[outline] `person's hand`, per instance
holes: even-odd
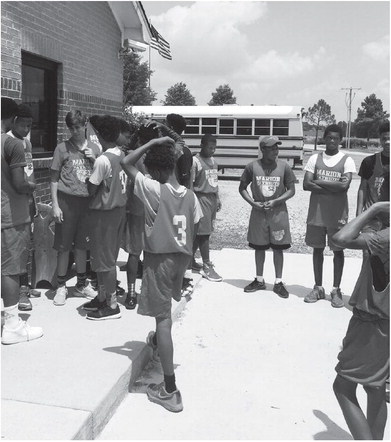
[[[157,138],[153,139],[154,144],[158,145],[160,146],[165,144],[169,144],[174,147],[175,145],[175,141],[171,138],[168,136],[163,136],[165,137]]]
[[[345,175],[341,176],[341,177],[339,181],[344,183],[349,181],[348,177]]]
[[[55,206],[57,207],[53,207],[53,215],[55,222],[60,223],[64,222],[63,221],[63,214],[62,210],[59,207]]]
[[[84,150],[83,148],[83,152],[86,157],[86,158],[94,160],[96,159],[96,157],[92,149],[87,147]]]
[[[274,208],[274,207],[278,205],[277,201],[275,200],[269,200],[264,203],[264,209],[266,210],[270,210]]]
[[[222,206],[221,200],[219,198],[217,201],[217,212],[219,212],[221,210]]]
[[[264,210],[264,203],[262,202],[258,202],[254,201],[252,205],[252,207],[253,207],[257,210]]]

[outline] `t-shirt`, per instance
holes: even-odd
[[[326,166],[330,168],[335,166],[346,154],[342,152],[338,152],[337,154],[331,156],[326,154],[325,152],[322,152],[323,156],[323,161]],[[344,167],[343,174],[350,173],[356,173],[356,169],[354,161],[351,157],[347,156]],[[311,173],[315,173],[315,167],[318,155],[320,155],[317,153],[311,156],[303,170],[307,171]]]
[[[24,169],[25,174],[27,181],[31,183],[35,183],[32,152],[32,146],[30,141],[26,138],[21,139],[15,136],[12,132],[13,131],[9,131],[7,134],[14,138],[19,139],[23,143],[25,155],[26,163],[27,163]]]
[[[59,144],[55,149],[52,162],[51,169],[60,172],[60,176],[58,184],[58,191],[74,196],[85,197],[89,196],[86,182],[86,179],[90,177],[93,167],[93,162],[85,156],[83,152],[69,140],[66,141]],[[97,157],[100,153],[97,145],[85,141],[85,147],[91,148]]]
[[[194,158],[193,166],[194,186],[194,191],[197,193],[218,193],[218,166],[216,160],[212,157],[208,158],[202,157],[198,152]]]
[[[11,170],[20,167],[25,168],[27,164],[25,158],[24,146],[21,140],[12,137],[2,132],[1,137],[1,228],[3,229],[17,226],[31,222],[29,210],[29,194],[19,194],[13,186],[11,176]]]
[[[376,154],[365,157],[362,162],[359,170],[358,175],[366,180],[367,180],[372,176],[374,169],[376,161]],[[381,162],[383,166],[390,165],[390,156],[385,156],[382,152],[381,155]]]

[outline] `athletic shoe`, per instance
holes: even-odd
[[[193,283],[193,279],[188,278],[184,277],[183,280],[182,284],[181,295],[182,297],[191,295],[193,293],[194,287]]]
[[[28,296],[30,297],[37,298],[35,297],[39,297],[41,296],[41,292],[38,290],[31,288],[29,288],[28,292]]]
[[[22,342],[30,341],[39,338],[43,336],[43,329],[40,327],[32,327],[28,325],[25,321],[19,320],[19,324],[15,329],[11,329],[4,325],[3,329],[2,340],[2,344],[8,345],[9,344],[14,344]]]
[[[21,311],[31,311],[32,309],[32,305],[30,300],[28,297],[28,287],[24,286],[22,286],[20,292],[20,296],[18,305],[18,309]]]
[[[273,292],[275,293],[280,297],[285,299],[289,297],[289,293],[283,283],[284,282],[274,283]]]
[[[153,349],[151,350],[156,350],[157,348],[157,344],[154,343],[153,340],[156,333],[155,331],[150,331],[147,336],[146,341],[147,345]]]
[[[54,305],[59,306],[61,306],[65,304],[66,302],[66,298],[68,293],[67,288],[66,286],[61,286],[57,288],[55,296],[53,300]]]
[[[131,310],[135,309],[135,308],[137,305],[137,294],[131,295],[128,292],[126,299],[124,303],[125,308]]]
[[[97,292],[92,286],[89,282],[88,284],[84,286],[80,286],[76,285],[74,291],[75,296],[80,296],[85,297],[89,299],[93,299],[97,296]]]
[[[195,260],[193,260],[192,263],[192,270],[196,272],[200,272],[203,268],[203,265],[199,263]]]
[[[118,303],[116,307],[117,308],[112,308],[107,305],[95,311],[90,311],[87,315],[87,319],[93,320],[100,321],[100,320],[115,319],[121,318],[121,314],[120,309]]]
[[[253,282],[244,287],[244,292],[250,293],[248,292],[254,292],[260,290],[264,290],[266,289],[266,285],[264,281],[258,281],[256,277]]]
[[[222,277],[214,270],[214,266],[210,261],[209,263],[205,263],[203,264],[203,268],[200,272],[202,276],[210,281],[214,282],[218,282],[222,281]]]
[[[332,307],[336,308],[340,308],[344,307],[344,303],[342,297],[342,293],[339,287],[338,289],[333,289],[330,294],[331,298],[331,303]]]
[[[325,291],[323,287],[314,285],[314,287],[308,295],[304,298],[304,302],[309,303],[313,303],[319,301],[317,300],[325,299]]]
[[[83,304],[81,308],[87,311],[96,311],[106,306],[106,300],[100,301],[98,296],[95,297],[95,298],[88,302],[84,304]]]
[[[181,412],[183,409],[182,398],[179,390],[175,390],[174,392],[170,393],[166,391],[164,382],[158,384],[149,384],[147,388],[147,395],[149,400],[164,407],[166,409],[171,412]]]

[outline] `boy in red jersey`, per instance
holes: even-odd
[[[192,248],[196,225],[202,215],[197,199],[192,191],[179,184],[175,172],[176,157],[173,140],[167,136],[150,141],[136,150],[129,153],[121,163],[128,177],[134,181],[134,193],[144,204],[145,213],[144,260],[143,276],[138,310],[139,314],[155,317],[156,323],[156,332],[151,332],[146,340],[150,346],[158,349],[165,380],[160,384],[149,384],[147,391],[148,399],[173,412],[180,412],[183,408],[181,393],[176,387],[173,360],[173,345],[171,333],[172,324],[171,313],[171,299],[180,300],[183,276],[192,256]],[[146,153],[144,163],[152,179],[145,176],[135,167],[136,162]]]

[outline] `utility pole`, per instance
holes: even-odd
[[[345,101],[347,108],[347,118],[348,116],[347,132],[346,137],[347,135],[347,149],[351,148],[350,147],[351,129],[351,110],[352,102],[356,94],[356,93],[351,94],[353,90],[361,90],[361,88],[355,88],[352,87],[348,88],[341,88],[341,90],[345,90],[350,92],[346,92]]]

